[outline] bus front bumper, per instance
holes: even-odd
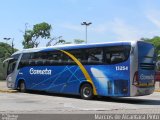
[[[10,88],[14,89],[14,83],[10,82],[7,82],[7,87]]]
[[[15,89],[15,83],[13,82],[11,77],[8,77],[7,80],[7,87],[13,89]]]

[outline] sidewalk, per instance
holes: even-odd
[[[8,89],[7,86],[7,85],[6,81],[0,81],[0,89]]]
[[[7,86],[7,85],[6,81],[0,81],[0,93],[6,92],[9,93],[18,92],[15,90],[9,89]]]
[[[160,82],[156,82],[155,85],[155,90],[156,92],[160,92]]]

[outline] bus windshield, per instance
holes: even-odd
[[[11,57],[14,59],[10,59],[8,62],[7,73],[7,75],[11,74],[14,70],[16,66],[16,65],[19,55],[15,55]]]

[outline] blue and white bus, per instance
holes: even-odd
[[[155,56],[154,47],[152,44],[141,41],[137,41],[135,42],[126,42],[104,43],[93,44],[75,45],[68,45],[48,47],[44,48],[39,48],[27,49],[14,53],[9,59],[5,60],[8,61],[7,78],[7,87],[14,89],[18,89],[22,92],[26,92],[26,90],[34,90],[50,92],[56,93],[71,94],[80,95],[84,99],[90,99],[94,96],[135,96],[148,95],[154,92],[155,79],[154,81],[155,71]]]

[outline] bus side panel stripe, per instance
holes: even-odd
[[[94,95],[98,95],[97,94],[96,88],[89,74],[85,68],[79,60],[74,56],[68,52],[63,50],[59,50],[64,53],[74,60],[78,66],[79,66],[85,77],[88,82],[92,84],[93,88],[93,91]]]

